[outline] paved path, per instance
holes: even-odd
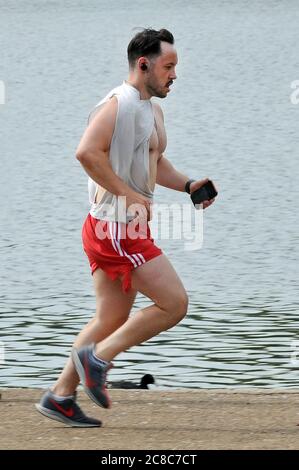
[[[81,390],[79,394],[79,402],[85,411],[103,420],[103,427],[85,429],[69,428],[61,423],[47,419],[35,411],[34,403],[39,400],[42,391],[35,389],[2,389],[0,404],[0,449],[67,449],[128,450],[145,449],[181,450],[190,449],[196,450],[207,449],[299,449],[299,390],[282,390],[278,391],[264,390],[244,391],[228,390],[172,390],[168,391],[111,390],[113,405],[112,410],[104,410],[94,405]]]

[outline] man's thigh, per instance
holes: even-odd
[[[149,298],[158,305],[163,308],[172,304],[176,299],[184,297],[187,295],[184,287],[179,277],[174,268],[166,256],[163,254],[145,263],[132,271],[132,286],[133,288]]]
[[[108,277],[104,271],[99,268],[93,274],[93,279],[97,308],[97,315],[104,316],[102,315],[119,316],[128,316],[133,305],[137,292],[135,289],[131,289],[128,293],[123,293],[122,283],[120,279],[117,279],[113,281]]]

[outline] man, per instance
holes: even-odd
[[[163,154],[166,147],[166,137],[162,111],[159,105],[150,101],[153,96],[165,99],[176,77],[177,54],[172,34],[163,28],[159,31],[146,29],[137,34],[128,45],[129,75],[127,81],[110,92],[96,107],[77,150],[76,156],[89,176],[89,195],[92,206],[84,224],[82,232],[84,249],[89,259],[96,296],[96,314],[76,338],[70,358],[53,388],[44,395],[37,409],[50,418],[62,421],[72,426],[100,426],[101,422],[85,415],[75,401],[75,392],[80,380],[90,398],[100,406],[108,409],[110,402],[105,385],[107,372],[112,365],[112,360],[120,353],[151,338],[177,324],[186,315],[188,302],[187,294],[175,270],[167,258],[155,244],[148,226],[155,183],[179,191],[191,193],[203,185],[208,179],[195,181],[177,171]],[[129,319],[129,315],[138,291],[153,301],[152,305],[142,309]],[[125,197],[125,215],[119,209]],[[203,202],[203,208],[208,207],[214,200]],[[139,227],[136,237],[129,237]]]

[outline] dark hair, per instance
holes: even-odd
[[[174,45],[174,39],[173,35],[169,31],[165,29],[161,29],[158,31],[148,28],[138,33],[133,37],[128,46],[127,51],[128,59],[130,67],[134,67],[137,58],[144,56],[151,57],[157,56],[161,54],[161,41],[167,42]]]

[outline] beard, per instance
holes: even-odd
[[[153,75],[150,77],[149,77],[147,82],[146,85],[148,92],[153,96],[161,98],[165,98],[167,96],[167,92],[165,91],[165,87],[158,84],[158,82],[155,76]]]

